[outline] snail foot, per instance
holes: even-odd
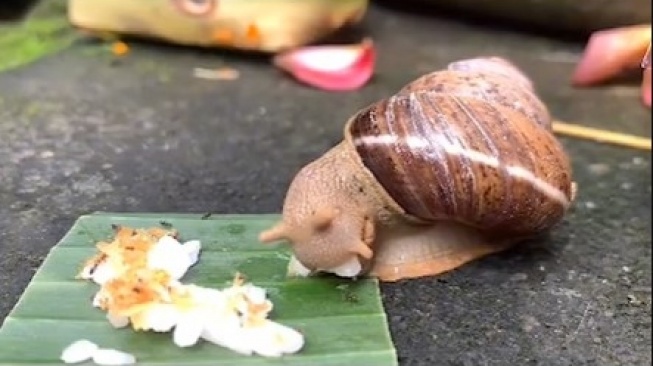
[[[407,225],[386,230],[380,232],[375,245],[375,259],[369,275],[385,282],[393,282],[405,279],[434,276],[445,273],[485,256],[502,251],[510,247],[515,241],[492,241],[485,238],[478,232],[466,226],[447,222],[443,222],[428,226],[412,227]]]

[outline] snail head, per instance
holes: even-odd
[[[361,214],[361,207],[345,194],[334,177],[333,170],[324,171],[323,159],[330,159],[328,154],[302,169],[295,177],[288,190],[283,208],[282,219],[272,227],[260,233],[259,240],[264,243],[286,241],[292,249],[293,254],[289,266],[289,274],[297,276],[308,276],[321,272],[332,273],[342,277],[355,277],[364,272],[372,255],[370,245],[373,233],[370,221]]]

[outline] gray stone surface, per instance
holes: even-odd
[[[561,34],[589,35],[591,32],[607,28],[647,23],[651,23],[651,0],[645,0],[544,0],[430,0],[376,0],[377,3],[393,5],[404,7],[407,2],[423,10],[427,9],[434,12],[451,14],[464,19],[486,22],[495,22],[516,26]]]
[[[0,75],[0,320],[9,312],[50,247],[60,239],[78,215],[94,211],[257,213],[278,211],[289,182],[296,170],[340,139],[343,123],[357,108],[392,93],[412,79],[456,59],[492,53],[509,58],[528,71],[554,113],[562,119],[650,136],[650,112],[640,107],[636,86],[620,86],[574,91],[567,82],[582,45],[466,26],[447,21],[372,9],[366,29],[377,41],[380,55],[376,79],[360,93],[331,94],[300,86],[261,60],[182,48],[135,44],[130,58],[114,66],[106,55],[84,44],[32,65]],[[402,365],[651,365],[651,161],[648,153],[566,138],[562,139],[572,158],[580,191],[578,204],[549,238],[469,265],[441,277],[383,285],[383,297]],[[192,68],[229,65],[241,71],[241,79],[230,82],[193,79]]]

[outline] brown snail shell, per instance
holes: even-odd
[[[364,263],[358,272],[368,272],[384,280],[392,280],[438,274],[490,253],[502,250],[518,241],[548,231],[562,219],[575,196],[568,157],[551,131],[548,110],[536,95],[530,82],[523,73],[507,61],[499,58],[478,58],[451,63],[448,69],[426,75],[405,86],[396,94],[360,110],[346,124],[343,142],[299,172],[285,197],[283,222],[260,236],[262,241],[289,239],[297,258],[306,269],[328,271],[346,259],[344,253],[354,254]]]
[[[567,163],[560,145],[552,135],[524,115],[508,108],[479,100],[463,100],[454,95],[427,91],[402,95],[397,95],[382,101],[357,114],[350,123],[347,138],[355,147],[364,164],[371,172],[379,183],[407,214],[426,221],[453,220],[480,228],[484,231],[516,235],[528,234],[547,229],[561,218],[569,203],[571,192]]]

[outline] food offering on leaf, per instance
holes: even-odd
[[[366,13],[369,0],[304,0],[300,1],[278,0],[118,0],[69,0],[68,5],[68,18],[73,25],[90,33],[103,33],[110,32],[121,35],[132,35],[163,40],[172,43],[195,46],[230,48],[271,53],[304,46],[319,41],[341,29],[360,22]]]
[[[267,297],[266,290],[246,281],[242,274],[237,274],[231,286],[223,289],[205,287],[190,283],[183,283],[182,279],[190,267],[196,264],[200,257],[201,243],[197,239],[180,243],[177,231],[159,228],[137,229],[126,227],[117,227],[113,241],[97,243],[98,253],[84,263],[78,277],[100,285],[100,289],[93,298],[91,305],[105,312],[108,322],[115,328],[131,327],[134,331],[170,332],[175,345],[182,348],[191,347],[203,340],[245,355],[258,355],[268,357],[277,357],[298,352],[304,347],[304,337],[300,332],[288,326],[276,322],[268,318],[274,305]],[[95,358],[95,353],[101,351],[102,358],[111,355],[130,361],[124,352],[115,350],[109,353],[90,341],[82,339],[70,345],[62,354],[62,359],[73,360]]]
[[[69,5],[69,19],[75,27],[105,39],[110,34],[114,36],[136,36],[157,39],[181,45],[235,49],[275,54],[272,64],[305,85],[328,91],[343,92],[356,90],[366,85],[374,73],[376,57],[374,45],[370,39],[364,39],[361,43],[340,45],[322,44],[330,34],[360,22],[366,13],[369,0],[304,0],[300,1],[276,0],[152,0],[145,2],[134,0],[70,0]],[[240,74],[215,70],[195,69],[195,77],[217,80],[235,80]],[[116,42],[112,48],[114,56],[124,56],[128,51],[123,42]]]

